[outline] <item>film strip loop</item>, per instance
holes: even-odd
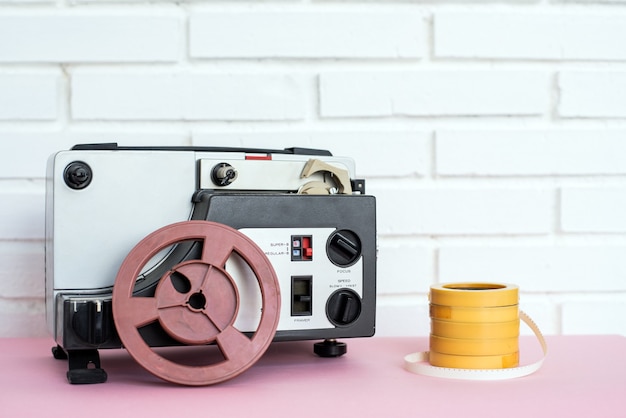
[[[518,287],[514,285],[483,283],[459,283],[433,286],[430,293],[430,310],[431,322],[430,351],[409,354],[405,358],[404,366],[406,370],[418,374],[439,377],[472,380],[501,380],[525,376],[534,372],[540,368],[547,353],[547,345],[538,327],[518,306]],[[545,357],[535,363],[519,367],[519,326],[520,320],[527,324],[535,334],[541,345]]]

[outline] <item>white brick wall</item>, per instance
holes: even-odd
[[[7,14],[0,16],[0,62],[156,62],[161,61],[172,62],[177,60],[182,51],[181,43],[183,26],[182,14],[173,8],[170,14],[161,16],[148,13],[138,16],[105,13],[61,12],[51,11],[41,15],[25,10],[15,14]]]
[[[615,233],[626,232],[626,222],[623,215],[626,211],[626,187],[614,187],[592,188],[584,187],[582,188],[570,188],[562,190],[561,201],[561,226],[564,231],[571,232],[598,232]]]
[[[9,72],[0,71],[0,120],[4,121],[17,120],[53,120],[57,118],[59,112],[57,98],[59,94],[58,83],[59,76],[56,72],[47,74],[33,73],[26,71],[18,72],[14,70]]]
[[[468,70],[464,71],[443,69],[436,71],[400,71],[323,73],[320,77],[320,112],[322,117],[377,117],[402,116],[477,116],[541,115],[547,108],[549,96],[548,89],[548,73],[541,71],[504,71]]]
[[[190,56],[196,58],[381,58],[421,58],[424,54],[423,44],[419,40],[423,33],[423,21],[420,12],[373,12],[345,11],[340,12],[327,11],[323,12],[312,11],[292,12],[239,11],[198,13],[191,16],[189,24],[190,42]]]
[[[435,188],[425,189],[404,187],[376,188],[375,193],[378,198],[377,210],[379,215],[378,229],[381,234],[414,234],[438,236],[457,235],[528,234],[544,234],[549,233],[552,221],[551,217],[552,197],[546,190],[530,189],[512,189],[489,188],[483,189]],[[402,205],[398,205],[397,195],[402,196]]]
[[[626,258],[620,257],[626,250],[626,246],[579,246],[573,247],[536,245],[525,247],[516,247],[508,246],[496,247],[483,245],[479,247],[447,247],[440,250],[439,257],[439,276],[442,281],[477,281],[481,280],[504,281],[518,284],[522,290],[533,292],[541,292],[547,287],[553,292],[588,292],[591,282],[594,290],[600,292],[626,292],[626,281],[620,280],[626,273]]]
[[[416,2],[389,0],[322,2],[314,0],[284,1],[280,0],[224,2],[105,0],[0,0],[0,336],[45,336],[43,313],[44,178],[47,155],[80,142],[118,142],[125,145],[222,145],[277,148],[296,146],[323,148],[356,158],[358,175],[366,178],[368,192],[378,196],[378,335],[425,335],[428,331],[427,291],[430,283],[465,280],[514,282],[522,288],[521,304],[547,334],[626,333],[626,122],[626,1],[522,1],[518,0]]]
[[[607,15],[596,15],[592,13],[566,13],[546,10],[539,13],[533,12],[502,13],[493,11],[480,13],[468,12],[437,13],[435,17],[434,30],[434,52],[436,57],[447,58],[477,58],[547,60],[626,60],[626,51],[619,40],[626,37],[626,17],[623,13]]]
[[[584,118],[626,118],[626,97],[619,93],[626,90],[626,72],[614,71],[564,71],[559,74],[559,87],[561,94],[561,99],[559,109],[559,115],[565,118],[579,117]]]
[[[592,129],[583,129],[533,130],[474,130],[438,131],[436,143],[436,161],[437,173],[442,176],[565,176],[621,175],[626,174],[626,154],[623,147],[626,130]],[[487,152],[476,152],[476,150],[490,150]]]
[[[242,74],[214,74],[182,73],[152,74],[136,71],[132,73],[86,73],[78,72],[72,75],[71,116],[78,120],[279,120],[296,120],[304,118],[305,91],[300,77],[288,75]]]

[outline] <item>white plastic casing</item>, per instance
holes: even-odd
[[[325,157],[304,155],[274,154],[262,157],[270,160],[250,159],[247,153],[150,150],[74,150],[60,152],[51,156],[48,162],[46,204],[46,292],[48,328],[58,342],[57,317],[55,298],[58,293],[75,292],[86,296],[112,287],[119,268],[126,256],[139,241],[153,231],[169,224],[189,219],[193,207],[192,196],[199,188],[262,191],[295,191],[309,181],[324,181],[324,175],[319,173],[305,179],[298,177],[309,158],[317,158],[348,171],[350,178],[354,178],[354,163],[350,158]],[[75,160],[86,163],[93,170],[93,178],[88,187],[78,190],[68,187],[64,180],[64,169]],[[229,162],[238,172],[237,180],[230,186],[220,188],[210,181],[210,168],[221,162]],[[290,309],[287,304],[280,312]],[[281,316],[282,325],[288,323]]]

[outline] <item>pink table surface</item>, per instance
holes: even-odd
[[[531,376],[503,381],[463,381],[413,375],[402,368],[404,354],[427,349],[427,338],[377,338],[348,340],[348,354],[342,358],[324,359],[313,356],[311,342],[286,342],[273,344],[268,351],[252,368],[236,378],[218,385],[206,387],[183,387],[164,382],[145,371],[123,350],[101,350],[102,365],[109,375],[108,383],[95,385],[69,385],[66,380],[67,361],[53,359],[49,351],[54,342],[48,339],[0,339],[0,417],[176,417],[322,417],[343,415],[349,417],[585,417],[626,417],[626,338],[619,336],[548,336],[549,354],[542,368]],[[533,336],[520,338],[522,365],[541,359],[540,347]]]

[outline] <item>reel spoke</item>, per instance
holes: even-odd
[[[242,356],[248,357],[252,353],[254,346],[251,340],[237,329],[232,326],[229,326],[218,335],[217,339],[217,343],[224,356],[228,360],[232,360]]]
[[[129,299],[130,303],[128,303],[130,316],[131,316],[132,324],[135,328],[140,328],[158,319],[158,312],[156,300],[154,298],[140,297],[133,297]]]
[[[218,240],[213,240],[205,239],[203,243],[202,253],[201,257],[201,261],[207,264],[219,267],[224,267],[228,259],[231,255],[233,251],[233,246]]]
[[[219,321],[214,320],[209,313],[205,310],[201,312],[203,313],[202,314],[207,317],[207,318],[214,327],[221,332],[223,331],[223,327],[221,327]]]

